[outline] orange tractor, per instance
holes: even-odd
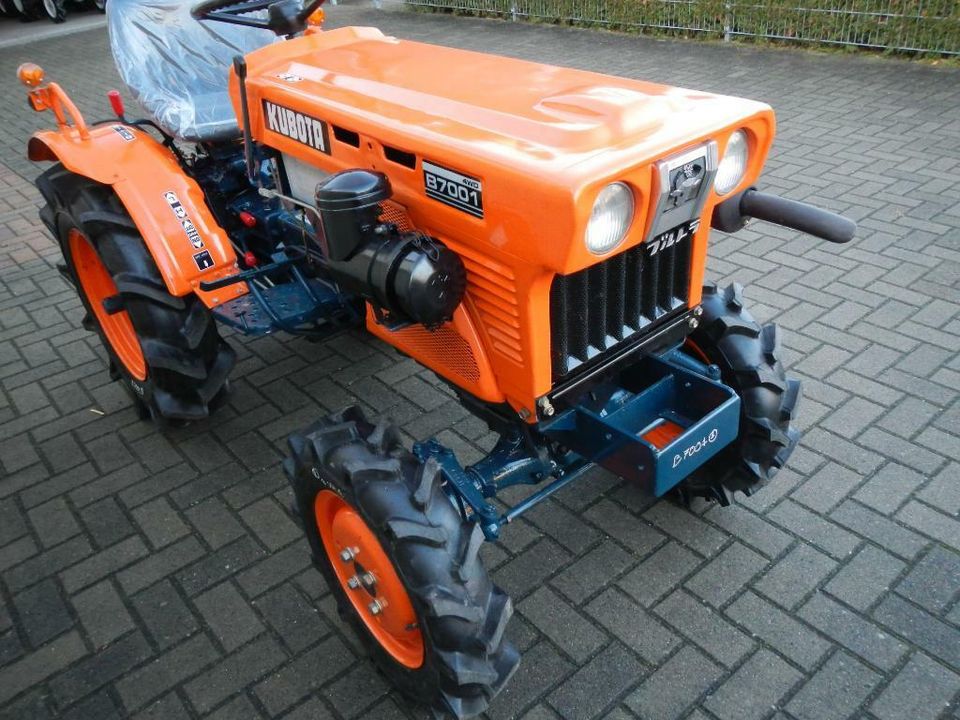
[[[480,714],[518,666],[518,654],[504,636],[513,605],[484,569],[477,551],[515,518],[598,465],[632,481],[642,493],[705,497],[726,505],[736,491],[751,494],[770,480],[795,448],[799,383],[785,376],[776,326],[758,324],[747,311],[738,285],[720,289],[703,281],[710,227],[732,233],[754,217],[841,243],[851,239],[856,225],[840,216],[755,190],[774,135],[774,113],[762,103],[406,41],[358,27],[322,31],[319,0],[208,0],[192,8],[177,0],[111,0],[107,8],[112,46],[120,74],[149,117],[128,120],[118,94],[110,97],[115,117],[88,125],[63,91],[32,64],[19,69],[34,109],[54,111],[59,129],[32,136],[28,157],[56,163],[37,180],[46,203],[40,215],[63,249],[65,268],[108,355],[111,371],[130,391],[143,416],[164,422],[199,421],[224,400],[234,354],[218,332],[221,323],[247,335],[283,331],[322,341],[359,326],[435,372],[500,438],[484,458],[466,468],[435,439],[405,449],[395,428],[351,407],[293,434],[285,467],[318,569],[382,672],[413,700],[459,718]],[[539,485],[525,500],[505,510],[490,500],[514,484]]]

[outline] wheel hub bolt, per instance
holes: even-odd
[[[375,600],[368,604],[368,608],[372,615],[380,615],[384,610],[386,606],[386,602],[382,600]]]
[[[361,583],[359,578],[355,575],[347,579],[347,585],[350,589],[355,590],[359,588]]]
[[[703,314],[703,310],[702,306],[698,306],[693,309],[693,314],[698,317],[699,317]]]
[[[695,317],[691,317],[689,320],[688,324],[691,329],[696,329],[699,325],[699,320]]]
[[[376,582],[375,576],[370,572],[366,572],[361,576],[360,576],[359,580],[366,588],[370,588],[374,586]]]
[[[354,560],[356,556],[359,552],[358,548],[344,548],[340,553],[340,558],[344,563],[348,563]]]

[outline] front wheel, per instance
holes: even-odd
[[[697,359],[720,367],[722,382],[735,390],[740,398],[740,429],[737,439],[685,480],[678,489],[684,499],[699,496],[727,505],[738,490],[748,496],[769,482],[786,461],[798,442],[800,432],[791,425],[800,399],[800,381],[788,379],[780,357],[779,327],[771,323],[761,326],[743,306],[742,286],[734,284],[720,290],[712,284],[703,286],[702,313],[700,326],[688,338],[684,350]]]
[[[503,687],[520,662],[516,650],[502,637],[513,609],[509,597],[491,581],[477,554],[484,538],[476,524],[465,522],[441,487],[442,475],[435,461],[420,462],[402,447],[396,429],[383,423],[373,426],[355,406],[319,422],[289,439],[291,455],[284,463],[316,564],[335,595],[341,616],[350,623],[385,676],[412,701],[457,718],[472,717],[484,711],[492,697]]]

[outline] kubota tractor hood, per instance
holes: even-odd
[[[510,224],[525,224],[523,235],[529,236],[533,222],[543,222],[554,239],[576,236],[589,211],[598,187],[613,180],[625,180],[635,188],[640,213],[652,195],[652,161],[713,138],[722,148],[732,129],[750,125],[757,173],[773,134],[773,115],[767,106],[756,102],[391,38],[372,28],[341,28],[271,45],[248,55],[248,86],[253,134],[257,140],[327,171],[370,166],[389,174],[399,202],[405,203],[405,195],[426,193],[423,168],[439,168],[476,183],[483,197],[477,202],[469,197],[459,211],[486,226],[485,236],[503,251],[528,255],[523,249],[509,247]],[[555,241],[543,260],[558,269],[587,263],[569,243]],[[434,227],[456,217],[457,209],[438,203]],[[635,242],[642,240],[643,223],[638,223]],[[235,107],[240,110],[234,77]]]

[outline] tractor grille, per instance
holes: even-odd
[[[564,377],[580,365],[620,343],[652,327],[660,319],[688,303],[690,260],[690,241],[677,243],[654,254],[650,253],[651,243],[644,243],[595,265],[572,274],[555,276],[551,290],[552,365],[554,381]]]

